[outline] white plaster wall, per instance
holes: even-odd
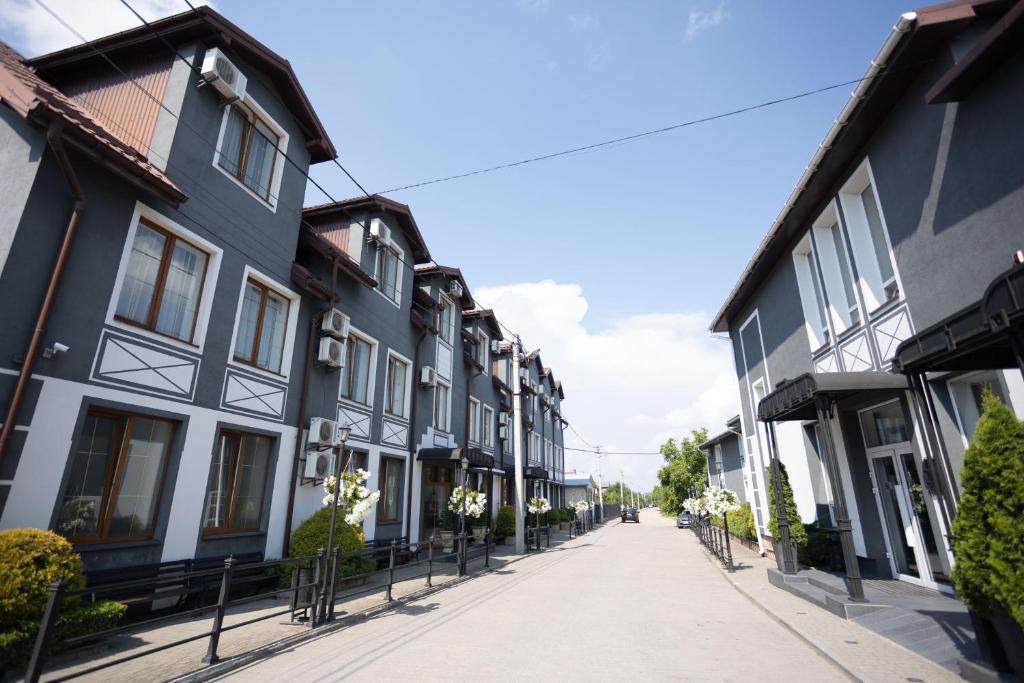
[[[840,476],[850,518],[853,526],[852,533],[856,553],[863,557],[867,557],[865,540],[863,534],[863,524],[859,515],[859,511],[852,483],[852,478],[847,455],[840,425],[837,417],[832,417],[829,422],[828,426],[831,431],[839,464]]]
[[[776,435],[780,458],[781,462],[785,465],[794,497],[801,519],[805,523],[812,523],[816,517],[816,505],[813,493],[806,451],[802,434],[802,428],[799,422],[781,422],[776,424]]]
[[[0,143],[0,168],[6,169],[0,187],[0,273],[2,273],[22,217],[27,200],[36,176],[46,143],[45,133],[28,125],[4,106],[0,112]]]

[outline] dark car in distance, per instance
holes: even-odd
[[[690,528],[692,521],[692,514],[686,511],[679,512],[677,519],[677,528]]]
[[[631,506],[624,508],[621,513],[621,520],[623,523],[627,521],[631,521],[639,523],[639,513],[637,509]]]

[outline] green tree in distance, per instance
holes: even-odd
[[[683,501],[688,497],[700,495],[706,486],[707,476],[707,456],[698,446],[707,441],[708,433],[706,428],[692,430],[690,436],[684,438],[678,443],[671,437],[660,449],[666,463],[658,472],[660,483],[657,492],[659,505],[663,513],[674,516],[681,510]]]

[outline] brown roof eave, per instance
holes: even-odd
[[[373,288],[378,285],[378,281],[366,272],[345,253],[304,225],[300,231],[300,241],[314,249],[318,253],[329,261],[338,266],[339,271],[350,276],[358,282],[369,288]]]
[[[307,207],[303,208],[303,214],[306,218],[332,214],[338,211],[347,212],[362,210],[388,212],[397,217],[403,224],[404,231],[413,251],[413,261],[417,264],[424,264],[432,262],[426,243],[411,211],[408,206],[379,195],[369,195],[361,197]]]

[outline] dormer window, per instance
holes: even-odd
[[[243,103],[235,103],[226,107],[215,162],[217,167],[247,190],[272,208],[276,206],[278,190],[283,166],[278,157],[283,157],[287,144],[287,135],[273,120],[247,97]]]

